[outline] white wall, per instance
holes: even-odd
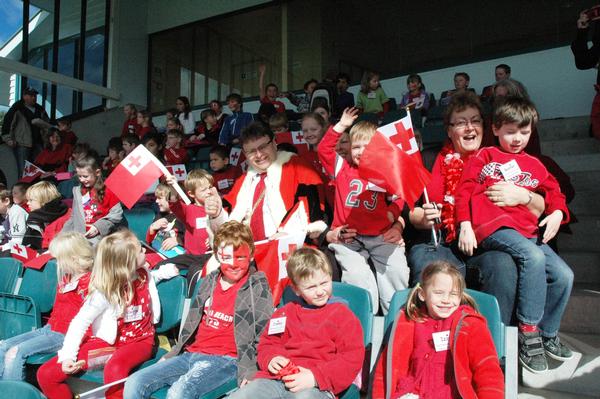
[[[581,71],[576,69],[572,52],[569,46],[547,50],[501,58],[420,73],[428,92],[433,92],[438,100],[442,91],[453,88],[453,77],[455,72],[466,72],[471,76],[470,85],[480,95],[482,88],[494,82],[494,70],[496,65],[503,63],[510,65],[512,70],[511,77],[520,81],[525,85],[532,99],[535,103],[542,119],[588,115],[595,92],[593,86],[596,80],[597,69]],[[406,75],[395,78],[381,81],[382,86],[389,97],[394,97],[399,101],[406,90]],[[359,87],[355,86],[348,90],[357,94]]]

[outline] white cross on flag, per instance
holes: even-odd
[[[31,259],[36,258],[38,254],[35,250],[21,244],[13,243],[10,249],[11,256],[16,259],[24,263]]]
[[[233,147],[230,152],[229,157],[229,163],[230,165],[237,166],[241,156],[241,148]]]
[[[183,181],[187,178],[187,173],[186,168],[184,164],[178,164],[174,165],[170,165],[166,166],[167,170],[174,176],[175,176],[178,182]]]
[[[303,132],[301,131],[294,131],[292,132],[291,132],[293,144],[295,145],[302,144],[307,144],[304,138]]]
[[[144,193],[163,173],[164,166],[160,162],[154,155],[147,150],[145,146],[139,145],[124,159],[120,163],[107,178],[105,182],[106,186],[122,201],[127,208],[131,208]]]
[[[28,183],[30,183],[39,177],[45,172],[37,166],[30,162],[26,160],[24,166],[22,173],[22,177],[20,181]]]

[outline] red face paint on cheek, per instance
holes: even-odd
[[[226,278],[234,282],[237,282],[247,274],[251,260],[249,247],[245,245],[235,249],[230,245],[219,247],[218,256],[221,266],[221,272]]]

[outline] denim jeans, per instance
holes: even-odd
[[[431,242],[414,245],[410,250],[407,257],[411,276],[411,287],[420,281],[422,271],[431,263],[435,261],[446,261],[454,265],[461,273],[464,277],[466,274],[466,269],[464,257],[457,248],[455,242],[449,245],[441,241],[437,247]]]
[[[317,388],[306,389],[296,393],[293,393],[287,390],[283,382],[279,380],[272,380],[259,378],[250,382],[250,383],[229,395],[228,399],[289,399],[331,399],[335,397],[329,392],[325,391],[321,391]]]
[[[63,346],[64,335],[60,333],[52,331],[48,324],[45,327],[18,335],[2,341],[0,341],[0,377],[4,380],[24,380],[24,369],[27,358],[32,355],[43,353],[52,353],[58,351]]]
[[[229,356],[209,355],[198,353],[186,352],[176,356],[159,362],[151,366],[138,371],[131,375],[126,382],[124,392],[124,399],[130,399],[149,398],[152,393],[167,385],[171,386],[167,394],[167,398],[188,399],[194,399],[215,389],[227,381],[237,378],[237,360]]]
[[[32,149],[28,147],[25,147],[20,145],[16,145],[13,149],[14,154],[17,166],[17,172],[19,179],[22,175],[23,170],[25,163],[25,161],[29,159],[31,155]]]
[[[481,247],[487,250],[492,249],[508,253],[513,259],[518,268],[517,303],[517,319],[524,323],[538,325],[544,336],[551,337],[556,335],[569,298],[573,282],[573,273],[569,267],[547,244],[536,244],[537,238],[528,239],[513,229],[504,228],[495,232],[481,242]]]

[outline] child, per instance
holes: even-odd
[[[195,134],[190,137],[190,141],[197,141],[204,140],[208,141],[212,145],[216,145],[218,142],[219,135],[221,128],[221,126],[217,118],[217,115],[215,111],[211,109],[206,109],[201,112],[201,122],[197,125],[195,130]]]
[[[127,134],[129,135],[125,135],[122,139],[122,146],[124,153],[125,158],[128,155],[140,144],[140,140],[138,136],[134,134]]]
[[[473,89],[468,88],[470,80],[470,76],[465,72],[459,72],[454,75],[454,83],[455,89],[446,91],[441,94],[440,101],[440,105],[447,105],[450,103],[451,97],[455,94],[468,90],[474,92]]]
[[[409,104],[414,103],[414,109],[424,112],[428,110],[430,104],[429,103],[430,98],[429,93],[426,92],[421,77],[417,74],[410,74],[407,79],[407,85],[408,91],[403,96],[400,105],[401,107],[405,107]]]
[[[172,165],[183,164],[187,163],[188,159],[188,153],[186,148],[182,147],[182,143],[184,136],[179,130],[169,130],[167,133],[166,147],[163,153],[166,165]]]
[[[286,109],[284,103],[276,99],[280,98],[280,95],[278,88],[274,83],[270,83],[264,86],[264,77],[266,70],[266,65],[262,63],[259,67],[259,83],[260,103],[269,103],[273,104],[277,112],[283,113]]]
[[[76,231],[84,234],[93,245],[103,237],[118,229],[123,222],[123,212],[119,199],[105,186],[97,159],[93,155],[89,155],[76,162],[76,173],[81,186],[73,187],[73,201],[71,217],[64,226],[63,231]]]
[[[177,117],[181,123],[183,127],[183,133],[186,135],[190,135],[194,133],[195,125],[195,120],[193,115],[191,111],[191,105],[188,98],[184,96],[179,96],[176,100]]]
[[[121,133],[121,138],[127,134],[135,134],[139,128],[137,121],[137,109],[134,104],[129,103],[124,105],[123,110],[126,119],[123,125]]]
[[[226,116],[227,115],[223,113],[223,108],[221,102],[215,99],[209,102],[209,106],[211,110],[215,113],[217,122],[218,126],[222,126],[224,120]]]
[[[500,147],[485,147],[473,156],[466,165],[455,196],[456,206],[456,220],[461,228],[458,245],[460,250],[470,256],[478,245],[485,250],[496,250],[505,252],[512,256],[518,268],[517,307],[516,315],[519,322],[520,363],[535,374],[548,370],[546,355],[562,361],[572,357],[571,351],[558,340],[558,332],[561,319],[570,295],[573,281],[573,273],[569,267],[546,243],[555,236],[561,224],[568,221],[569,215],[563,195],[557,182],[540,161],[524,152],[533,128],[537,120],[537,112],[533,104],[525,98],[512,97],[497,105],[493,113],[493,134],[498,137]],[[538,231],[538,219],[527,209],[528,201],[525,205],[509,206],[496,206],[486,194],[486,188],[502,181],[529,189],[529,203],[535,192],[544,194],[547,216],[539,225],[546,228],[543,233]]]
[[[361,88],[357,98],[356,107],[362,110],[363,113],[375,113],[381,116],[389,110],[389,100],[380,84],[379,78],[379,74],[371,71],[365,71],[361,81]]]
[[[27,204],[26,193],[27,190],[30,186],[30,184],[25,182],[18,182],[13,185],[11,192],[12,192],[13,204],[18,205],[27,212],[29,212],[29,208]]]
[[[252,123],[253,119],[252,114],[246,112],[242,112],[242,97],[236,93],[232,93],[227,96],[226,102],[232,113],[232,115],[227,116],[224,121],[219,137],[219,144],[227,146],[239,144],[239,139],[241,131],[247,126]]]
[[[318,250],[305,247],[295,251],[287,262],[286,269],[293,290],[301,299],[289,303],[276,311],[271,318],[268,329],[263,332],[258,347],[258,361],[259,371],[250,383],[231,395],[232,399],[248,398],[252,399],[261,398],[269,399],[274,397],[331,398],[348,388],[360,372],[364,358],[363,333],[360,322],[344,302],[332,296],[332,270],[326,256]]]
[[[311,79],[304,83],[304,96],[295,96],[292,92],[288,93],[288,97],[290,101],[293,104],[297,106],[297,113],[305,113],[310,111],[310,108],[312,97],[313,92],[318,83],[317,79]]]
[[[56,173],[61,172],[67,172],[69,161],[71,157],[73,148],[71,145],[62,141],[60,133],[56,128],[50,128],[47,138],[47,142],[42,150],[35,159],[34,164],[46,172],[52,172]]]
[[[160,304],[154,281],[145,267],[145,251],[134,234],[128,230],[122,230],[102,239],[98,246],[89,285],[89,294],[80,310],[72,320],[65,335],[63,346],[58,352],[58,356],[53,358],[39,368],[37,375],[39,386],[48,399],[71,398],[72,394],[65,380],[70,376],[86,370],[104,366],[104,383],[109,383],[127,377],[130,371],[151,357],[154,347],[155,323],[160,319]],[[107,399],[122,397],[122,384],[111,387],[106,394]],[[85,334],[91,325],[91,335]]]
[[[170,186],[160,183],[155,190],[155,201],[158,207],[159,211],[155,217],[152,224],[149,226],[146,237],[146,243],[151,244],[158,235],[162,240],[161,249],[167,251],[179,245],[184,245],[184,235],[185,227],[181,221],[173,214],[168,203],[173,195]]]
[[[109,140],[109,143],[107,149],[108,156],[104,160],[102,164],[102,169],[104,176],[108,176],[119,164],[122,160],[123,147],[122,142],[120,137],[114,137]]]
[[[477,313],[475,302],[465,291],[465,282],[460,272],[447,262],[439,261],[426,266],[422,274],[421,283],[411,291],[405,307],[394,321],[389,339],[383,350],[375,368],[372,395],[373,399],[394,398],[473,398],[504,399],[504,380],[494,345],[484,317]]]
[[[6,186],[0,184],[0,216],[3,218],[1,227],[2,231],[0,242],[2,244],[0,256],[10,256],[10,249],[15,244],[21,244],[26,228],[26,223],[29,213],[17,204],[13,203],[11,192]]]
[[[81,307],[87,295],[90,273],[93,263],[93,248],[81,234],[72,232],[58,234],[50,245],[50,252],[57,261],[57,270],[59,278],[53,308],[48,321],[44,327],[8,339],[0,342],[0,379],[7,380],[23,380],[25,364],[28,357],[36,354],[51,353],[58,351],[62,347],[64,338],[70,323]]]
[[[293,134],[297,134],[297,132],[290,132],[288,119],[285,113],[275,113],[269,117],[269,128],[274,134],[274,138],[277,144],[287,143],[293,145],[297,148],[297,153],[304,153],[308,151],[308,145],[306,144],[303,136],[298,137],[295,141]]]
[[[152,122],[152,114],[147,110],[141,110],[143,111],[138,111],[137,116],[137,121],[138,127],[136,133],[141,141],[147,134],[152,132],[156,132],[156,128],[154,126]]]
[[[250,379],[256,371],[256,345],[273,311],[272,299],[267,280],[263,272],[257,272],[253,261],[254,241],[249,227],[235,221],[231,221],[222,225],[215,235],[213,250],[221,267],[204,278],[196,297],[193,301],[177,344],[158,363],[134,373],[126,382],[124,395],[125,399],[149,398],[153,392],[164,386],[170,386],[167,396],[174,398],[198,398],[237,376],[238,385]]]
[[[358,109],[345,109],[339,122],[328,130],[318,148],[319,158],[327,174],[333,176],[335,187],[335,202],[332,228],[342,227],[357,230],[355,239],[348,239],[342,243],[329,245],[343,271],[342,281],[367,289],[371,295],[375,314],[380,303],[385,315],[395,291],[408,287],[409,271],[405,256],[405,249],[402,242],[403,223],[399,217],[404,204],[401,199],[388,204],[385,192],[369,190],[367,181],[359,176],[358,171],[361,155],[376,131],[376,125],[366,122],[360,122],[354,125],[350,131],[351,151],[352,162],[348,162],[336,155],[335,148],[341,134],[352,125],[358,114]],[[375,279],[368,262],[369,257],[377,270]]]
[[[229,153],[226,147],[222,146],[216,146],[211,149],[209,154],[210,160],[210,167],[212,171],[213,183],[220,195],[222,196],[228,193],[236,180],[242,174],[240,169],[229,165]]]
[[[78,138],[75,133],[71,129],[72,127],[71,120],[64,118],[57,120],[58,131],[59,130],[62,142],[70,145],[75,146],[78,140]]]
[[[334,104],[332,108],[334,116],[337,117],[341,116],[343,112],[346,108],[351,108],[355,106],[354,99],[354,95],[347,91],[350,82],[350,78],[348,74],[344,73],[337,74],[336,81],[337,97]]]
[[[315,113],[321,116],[325,122],[326,126],[329,126],[331,122],[331,114],[329,108],[326,104],[315,104],[312,109],[311,112]]]
[[[163,154],[164,144],[163,135],[153,132],[149,132],[151,133],[146,134],[141,143],[159,160],[163,159]]]
[[[45,181],[41,181],[28,188],[26,195],[30,211],[26,224],[27,226],[22,244],[30,247],[36,250],[39,250],[47,247],[55,233],[60,230],[66,221],[63,217],[67,214],[69,209],[61,200],[61,196],[56,187],[52,183]],[[55,226],[58,222],[60,226]],[[42,245],[44,241],[47,245]]]

